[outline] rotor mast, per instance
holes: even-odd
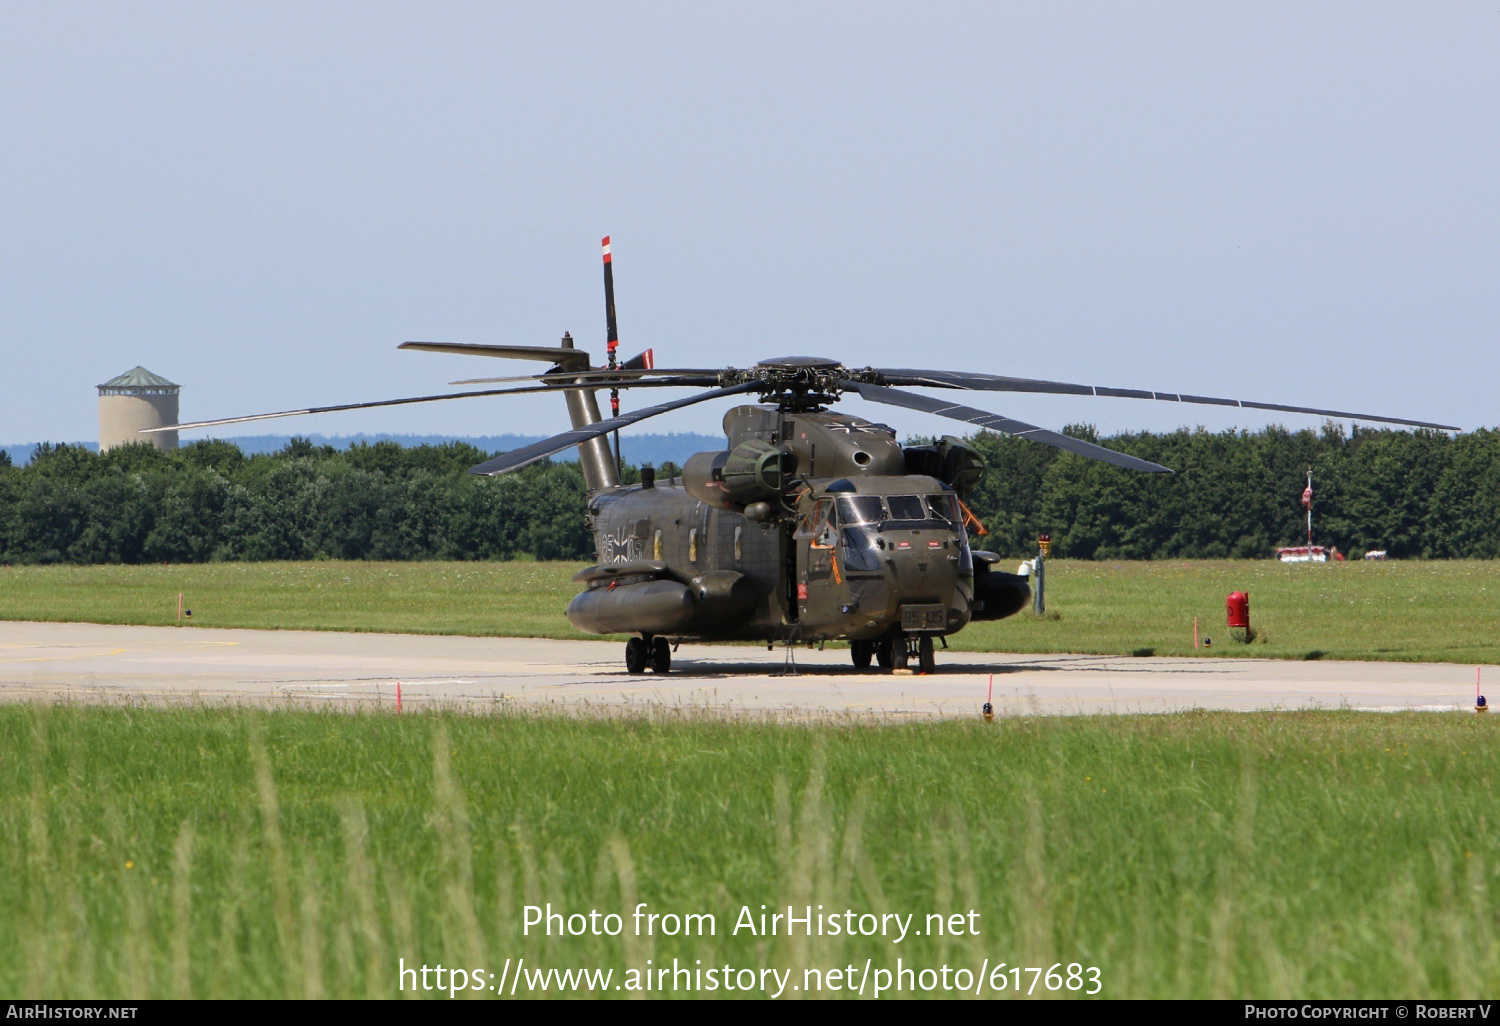
[[[618,461],[612,458],[608,442],[603,437],[593,437],[579,442],[577,446],[586,487],[591,494],[620,485]],[[584,428],[603,421],[594,390],[590,388],[570,388],[563,391],[573,429]],[[565,332],[560,343],[562,349],[574,349],[574,341],[570,333]]]

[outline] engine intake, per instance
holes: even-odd
[[[960,495],[967,494],[982,478],[986,469],[983,457],[975,448],[953,436],[945,436],[932,445],[909,445],[904,448],[905,463],[909,473],[932,477],[949,485]]]
[[[797,467],[796,455],[757,438],[737,444],[732,450],[710,453],[698,453],[688,459],[682,474],[684,486],[688,493],[701,501],[721,509],[739,511],[751,503],[778,500],[785,484]]]

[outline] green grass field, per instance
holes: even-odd
[[[1048,614],[1040,618],[1028,612],[997,623],[973,625],[951,641],[957,649],[988,651],[1191,655],[1194,616],[1215,647],[1198,655],[1500,663],[1500,561],[1401,562],[1287,566],[1272,561],[1092,562],[1057,560],[1048,565]],[[0,618],[147,624],[175,623],[177,594],[183,592],[195,626],[374,631],[579,638],[562,613],[577,588],[569,580],[579,563],[397,563],[321,562],[160,566],[14,567],[0,569]],[[1257,638],[1247,645],[1233,642],[1224,626],[1224,598],[1231,590],[1248,590]]]
[[[1500,720],[1469,715],[1317,713],[1044,719],[892,726],[783,726],[743,721],[581,718],[0,705],[0,993],[37,996],[393,996],[397,960],[499,971],[509,957],[538,969],[610,968],[685,963],[794,969],[856,966],[978,969],[981,965],[1098,967],[1103,996],[1475,997],[1500,990],[1498,817],[1490,784],[1500,773]],[[977,937],[767,939],[729,933],[742,904],[910,913],[979,911]],[[714,937],[523,938],[522,905],[552,902],[554,909],[714,913]]]

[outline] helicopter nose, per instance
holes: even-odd
[[[957,581],[960,550],[958,540],[949,531],[915,530],[885,536],[887,561],[895,578],[895,583],[903,602],[941,603],[952,606]]]

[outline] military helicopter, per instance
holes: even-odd
[[[969,528],[981,526],[962,500],[985,472],[976,449],[952,435],[932,444],[901,445],[889,426],[831,410],[845,396],[931,414],[1018,437],[1143,473],[1171,473],[1167,467],[1017,420],[908,390],[912,388],[1119,397],[1275,411],[1451,430],[1449,425],[1296,406],[944,370],[849,367],[834,359],[800,356],[765,359],[748,368],[657,368],[652,350],[619,362],[611,245],[603,239],[607,363],[599,368],[567,333],[555,347],[409,341],[400,349],[545,362],[551,366],[540,375],[459,380],[454,385],[501,384],[507,387],[288,411],[175,425],[177,431],[296,415],[489,396],[559,391],[567,403],[573,430],[500,454],[470,469],[478,475],[503,475],[577,445],[587,491],[586,520],[595,538],[598,562],[573,577],[582,588],[565,613],[585,633],[631,635],[624,650],[626,671],[667,673],[677,641],[749,640],[788,644],[847,640],[855,668],[906,669],[914,658],[924,674],[935,669],[934,643],[976,621],[998,620],[1020,611],[1032,597],[1027,577],[1000,571],[998,554],[970,549]],[[661,414],[710,400],[753,395],[758,403],[733,407],[724,417],[725,449],[689,457],[679,476],[663,482],[646,466],[637,484],[621,484],[618,431]],[[622,414],[619,389],[700,388],[686,397]],[[602,417],[596,392],[609,388],[612,416]]]

